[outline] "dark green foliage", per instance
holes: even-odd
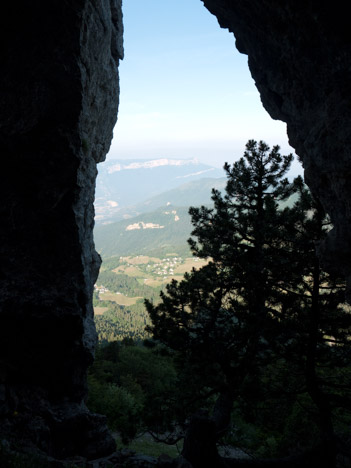
[[[277,146],[271,150],[262,142],[249,141],[243,158],[231,166],[225,166],[228,181],[225,194],[212,190],[213,207],[190,208],[193,227],[190,247],[197,257],[211,259],[206,266],[185,275],[181,282],[171,281],[158,304],[150,289],[144,291],[136,280],[133,285],[133,294],[147,296],[146,307],[152,323],[146,328],[154,339],[146,342],[147,346],[139,347],[116,344],[99,350],[98,359],[91,376],[91,405],[110,414],[110,425],[121,429],[124,439],[131,439],[139,430],[170,431],[175,427],[180,434],[190,419],[190,427],[199,418],[210,427],[215,426],[216,434],[212,437],[208,433],[202,441],[188,433],[184,449],[187,456],[194,458],[193,448],[197,444],[203,457],[209,445],[213,444],[212,455],[216,458],[215,442],[222,441],[242,447],[260,457],[285,456],[319,446],[330,467],[335,466],[337,448],[347,447],[351,420],[351,395],[350,344],[351,320],[350,308],[344,304],[345,282],[323,271],[316,255],[316,247],[331,226],[318,203],[312,199],[299,177],[291,184],[283,177],[291,161],[291,156],[281,156]],[[133,321],[132,307],[143,307],[140,303],[127,308],[115,305],[97,321],[100,338],[109,339],[125,336],[141,338],[146,335],[139,333],[141,322]],[[105,272],[103,284],[116,291],[132,292],[125,276]],[[107,398],[99,400],[104,391]],[[191,415],[200,410],[195,419]]]
[[[94,291],[93,294],[93,305],[94,307],[100,305],[99,303],[100,299],[99,301],[99,296],[97,291]]]
[[[53,464],[48,460],[35,454],[16,453],[14,448],[11,450],[4,445],[4,444],[0,442],[0,464],[1,468],[50,468]],[[68,463],[64,466],[67,468],[76,468],[76,465]]]
[[[272,151],[262,142],[249,141],[244,157],[232,166],[225,165],[228,181],[224,198],[216,189],[212,191],[213,209],[205,207],[190,209],[194,229],[192,234],[198,241],[189,240],[193,253],[202,258],[210,258],[211,262],[205,267],[188,275],[179,283],[175,281],[168,285],[166,294],[161,295],[162,302],[155,307],[149,300],[145,302],[153,324],[150,329],[155,338],[180,352],[186,363],[196,367],[197,374],[207,364],[206,381],[198,380],[204,385],[221,392],[230,392],[233,400],[241,382],[248,373],[253,373],[264,357],[266,342],[262,334],[269,328],[272,286],[280,277],[272,265],[274,256],[281,238],[279,228],[283,214],[278,208],[278,203],[291,195],[293,188],[283,176],[289,167],[293,155],[281,156],[277,146]]]
[[[100,301],[99,305],[104,306],[104,305],[108,306],[108,310],[102,315],[95,316],[95,322],[98,335],[99,341],[108,342],[118,340],[120,341],[127,337],[137,340],[142,340],[147,336],[145,329],[149,319],[142,301],[132,306],[122,306],[110,301]]]
[[[116,342],[98,347],[95,361],[89,373],[89,392],[88,407],[92,410],[106,415],[111,429],[119,431],[124,443],[135,437],[137,433],[147,429],[156,431],[160,430],[165,431],[168,427],[174,415],[164,411],[166,401],[175,391],[176,375],[172,359],[169,355],[160,354],[157,348],[152,349],[137,345],[131,340],[126,339],[121,343]]]
[[[146,300],[146,306],[153,325],[148,328],[155,339],[174,350],[180,365],[180,382],[190,377],[190,385],[182,387],[184,401],[197,399],[213,412],[211,418],[216,424],[218,437],[229,427],[230,413],[235,404],[234,417],[239,418],[236,427],[252,427],[252,441],[246,440],[246,446],[257,450],[258,455],[282,455],[297,449],[302,450],[321,443],[331,467],[335,462],[335,427],[340,428],[340,439],[344,438],[341,427],[346,427],[351,406],[349,361],[350,353],[349,339],[351,328],[350,313],[344,302],[344,283],[322,271],[316,253],[316,242],[323,238],[328,227],[324,214],[313,200],[299,177],[291,185],[284,177],[293,156],[281,156],[277,146],[271,150],[263,143],[250,140],[246,146],[245,156],[231,166],[225,165],[228,180],[225,196],[213,189],[212,196],[214,207],[190,208],[194,228],[189,242],[195,256],[212,259],[208,265],[185,276],[183,281],[170,283],[157,306]],[[295,192],[295,206],[284,207],[284,202]],[[239,441],[234,429],[232,441]]]
[[[341,427],[350,422],[351,396],[351,373],[350,364],[351,350],[350,346],[351,322],[350,307],[345,304],[345,281],[322,270],[315,246],[325,238],[327,231],[331,229],[330,223],[320,205],[312,199],[311,195],[300,182],[300,198],[291,210],[287,210],[292,220],[284,225],[285,247],[288,268],[282,274],[284,279],[281,286],[283,293],[281,301],[283,305],[279,319],[279,328],[282,335],[276,339],[274,351],[285,359],[292,375],[303,377],[296,389],[297,394],[306,393],[310,401],[308,408],[312,421],[319,426],[321,439],[331,466],[335,463],[337,433],[343,438]]]
[[[107,307],[107,311],[102,315],[95,315],[95,323],[99,341],[108,342],[117,340],[121,341],[123,338],[128,337],[138,341],[146,338],[147,334],[144,329],[149,322],[149,318],[143,303],[143,299],[139,299],[134,305],[123,306],[111,301],[104,300],[99,298],[98,292],[94,292],[93,301],[93,306]],[[100,272],[97,283],[106,287],[111,291],[121,293],[131,297],[139,296],[157,300],[160,290],[139,283],[137,279],[124,274],[117,274],[106,269],[109,268],[116,268],[114,259],[108,259],[108,261],[103,263],[105,269]],[[101,298],[105,297],[101,294]]]
[[[122,293],[126,295],[130,295],[134,297],[138,296],[145,297],[155,297],[157,294],[155,289],[139,283],[136,279],[124,274],[117,274],[111,271],[104,271],[100,272],[98,279],[98,284],[102,284],[110,290],[110,291]]]

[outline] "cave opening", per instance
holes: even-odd
[[[2,157],[0,248],[1,254],[0,406],[1,438],[11,446],[63,458],[78,454],[90,458],[113,452],[114,444],[103,417],[89,413],[86,408],[86,370],[92,362],[95,340],[91,298],[100,263],[94,249],[93,236],[94,214],[93,209],[96,163],[103,160],[109,147],[118,107],[117,67],[123,56],[121,0],[63,2],[55,0],[47,4],[39,0],[22,6],[19,14],[17,5],[8,5],[7,14],[1,15],[2,27],[1,121],[0,134]],[[304,162],[307,183],[329,213],[335,227],[321,251],[328,267],[350,276],[351,243],[350,238],[350,162],[349,151],[350,43],[347,16],[342,8],[327,8],[311,1],[302,9],[290,0],[281,5],[267,1],[237,2],[230,3],[225,0],[204,0],[205,5],[216,15],[221,25],[235,32],[238,49],[249,56],[249,65],[265,107],[273,117],[287,122],[290,141]]]
[[[175,2],[165,5],[158,1],[129,3],[124,6],[124,41],[125,57],[120,66],[120,104],[114,139],[106,161],[98,165],[96,205],[95,245],[103,260],[102,273],[97,280],[94,305],[98,335],[103,342],[146,338],[142,334],[148,319],[146,311],[140,312],[141,320],[122,329],[120,322],[128,324],[128,320],[134,320],[140,297],[140,279],[147,285],[157,285],[157,275],[162,275],[160,286],[180,277],[173,274],[181,254],[173,249],[159,254],[152,244],[148,251],[141,245],[141,251],[137,251],[124,239],[133,235],[163,230],[166,224],[150,215],[150,209],[146,210],[143,201],[154,209],[163,208],[163,212],[174,212],[174,220],[179,217],[179,209],[175,202],[161,196],[162,181],[169,189],[172,183],[164,176],[157,180],[150,173],[159,165],[165,169],[169,164],[175,173],[176,163],[190,157],[221,168],[225,161],[232,162],[242,155],[246,141],[251,138],[262,139],[271,144],[280,144],[287,153],[292,151],[287,142],[285,124],[272,120],[262,106],[258,93],[248,69],[246,57],[235,50],[233,35],[220,29],[215,18],[196,0],[189,7]],[[138,280],[134,292],[122,285],[123,275]],[[141,177],[151,181],[148,191],[140,194],[139,190],[145,182]],[[126,201],[122,199],[133,186],[139,189]],[[179,175],[184,182],[196,170],[191,166],[190,174]],[[291,175],[295,175],[302,170],[297,161]],[[171,251],[173,255],[168,269],[163,268]],[[161,207],[150,203],[158,194]],[[180,27],[186,9],[187,23]],[[119,324],[113,322],[113,313],[119,317]],[[133,171],[143,175],[131,177]],[[117,306],[108,306],[113,301]],[[128,353],[122,348],[123,356]]]
[[[234,46],[234,35],[220,28],[216,19],[198,0],[164,3],[159,0],[153,0],[147,3],[140,0],[123,5],[125,56],[119,67],[120,83],[120,99],[118,117],[111,146],[105,162],[99,163],[95,199],[95,246],[103,259],[151,253],[150,257],[162,257],[173,252],[157,252],[147,236],[152,228],[155,235],[169,228],[159,219],[162,214],[174,211],[174,220],[180,225],[177,207],[182,207],[182,217],[187,215],[187,207],[210,201],[211,188],[224,176],[223,163],[231,163],[242,155],[247,141],[252,138],[281,146],[283,153],[291,152],[283,122],[273,120],[262,106],[259,94],[248,69],[246,56],[239,53]],[[107,305],[97,301],[99,290],[106,291],[102,279],[110,280],[104,272],[95,288],[95,310],[101,316]],[[191,189],[190,181],[199,181],[206,177],[206,193],[202,201],[196,185]],[[296,176],[302,170],[299,162],[295,160],[289,175]],[[124,306],[131,300],[120,294],[114,297],[118,304]],[[109,270],[120,268],[120,273],[126,269],[110,262]],[[154,284],[153,279],[145,278],[146,284]],[[136,271],[137,278],[143,278],[143,272]],[[143,245],[142,234],[150,244]],[[163,212],[148,214],[163,207]],[[183,233],[183,242],[185,247],[187,235]],[[168,243],[164,235],[159,242]],[[115,293],[120,292],[115,284]],[[169,280],[169,275],[162,278]]]

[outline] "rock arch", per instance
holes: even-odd
[[[202,0],[205,5],[218,19],[220,25],[235,34],[237,50],[247,55],[250,70],[261,96],[262,104],[273,118],[286,122],[290,144],[294,147],[304,166],[306,183],[330,215],[334,226],[326,244],[321,248],[326,266],[330,269],[336,269],[349,278],[351,261],[351,161],[349,145],[351,131],[350,110],[351,88],[351,36],[343,3],[320,2],[309,0],[299,5],[293,0],[277,1],[266,0],[256,1]]]
[[[1,158],[0,271],[0,435],[60,458],[76,454],[95,457],[113,450],[114,444],[106,428],[104,418],[87,412],[84,403],[86,392],[86,369],[92,359],[95,340],[91,295],[99,264],[92,237],[94,188],[97,162],[103,160],[109,148],[118,108],[117,62],[123,57],[121,0],[34,0],[28,3],[9,2],[1,14],[0,137]],[[238,50],[249,55],[250,70],[260,92],[263,104],[272,117],[286,121],[290,140],[304,164],[307,183],[331,215],[335,228],[324,250],[326,263],[350,275],[351,240],[350,229],[351,194],[349,149],[351,84],[350,37],[345,12],[334,3],[308,0],[301,7],[293,0],[278,1],[264,0],[201,0],[218,19],[220,25],[235,33]]]

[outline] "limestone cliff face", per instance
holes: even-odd
[[[280,1],[262,0],[202,0],[209,11],[216,15],[221,26],[234,33],[238,50],[248,55],[249,66],[264,105],[272,118],[286,121],[289,140],[304,164],[306,181],[315,196],[319,198],[335,226],[322,250],[324,259],[329,268],[334,268],[349,276],[351,272],[351,162],[350,152],[351,114],[351,35],[345,8],[341,2],[332,3],[307,0],[301,3],[291,0]]]
[[[13,438],[25,445],[34,446],[59,458],[73,454],[93,456],[112,451],[114,444],[107,431],[104,418],[89,414],[84,403],[86,395],[86,370],[92,360],[95,338],[91,296],[100,261],[94,249],[92,229],[96,163],[103,160],[109,148],[116,119],[119,93],[117,67],[123,54],[121,0],[52,0],[48,2],[34,0],[30,2],[10,3],[0,21],[1,30],[0,119],[0,147],[1,153],[0,260],[0,431],[2,437]]]

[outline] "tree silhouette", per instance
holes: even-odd
[[[216,442],[229,428],[234,402],[244,401],[254,402],[258,399],[273,410],[277,402],[276,395],[281,392],[285,411],[289,412],[302,395],[308,395],[308,419],[320,428],[320,459],[328,466],[335,467],[337,451],[345,442],[339,428],[347,424],[351,403],[349,359],[350,351],[351,314],[344,302],[344,282],[323,271],[315,249],[330,227],[328,219],[318,203],[311,196],[300,177],[291,183],[284,177],[290,166],[292,155],[282,156],[277,145],[271,150],[265,143],[249,140],[243,157],[231,166],[226,164],[227,183],[224,195],[216,190],[212,191],[213,207],[190,208],[193,230],[189,243],[194,255],[208,260],[208,264],[185,275],[182,282],[172,281],[161,295],[161,302],[156,306],[146,300],[146,306],[152,322],[149,328],[154,338],[175,351],[180,367],[180,391],[185,419],[190,409],[194,411],[184,443],[183,455],[197,468],[208,463],[221,467],[221,460],[216,449]],[[284,421],[277,415],[276,427],[283,429]],[[301,440],[299,446],[308,450],[310,441]],[[289,384],[286,389],[279,383],[280,379]],[[290,206],[283,206],[288,198]]]
[[[292,155],[282,156],[277,145],[271,150],[265,143],[249,140],[243,157],[231,166],[226,164],[227,183],[224,196],[217,190],[212,191],[213,208],[191,208],[190,212],[194,229],[189,243],[195,256],[209,259],[209,263],[199,270],[194,270],[180,282],[172,281],[161,295],[161,302],[156,306],[146,300],[146,306],[152,322],[151,331],[155,339],[165,344],[179,353],[184,372],[192,376],[186,398],[192,399],[195,394],[201,399],[211,395],[218,395],[211,416],[206,416],[208,429],[204,432],[204,413],[200,418],[196,429],[192,428],[189,433],[198,439],[203,432],[204,440],[190,443],[186,440],[184,451],[187,458],[196,466],[211,458],[216,462],[217,452],[213,449],[216,439],[228,428],[233,403],[240,393],[243,381],[249,376],[255,376],[257,369],[267,360],[268,338],[272,318],[271,309],[276,302],[274,285],[281,280],[278,264],[282,260],[279,255],[282,239],[281,227],[284,222],[284,211],[279,209],[279,203],[287,199],[294,191],[294,186],[284,177],[292,161]],[[208,440],[209,430],[213,435],[212,446]],[[192,453],[195,446],[199,449]]]

